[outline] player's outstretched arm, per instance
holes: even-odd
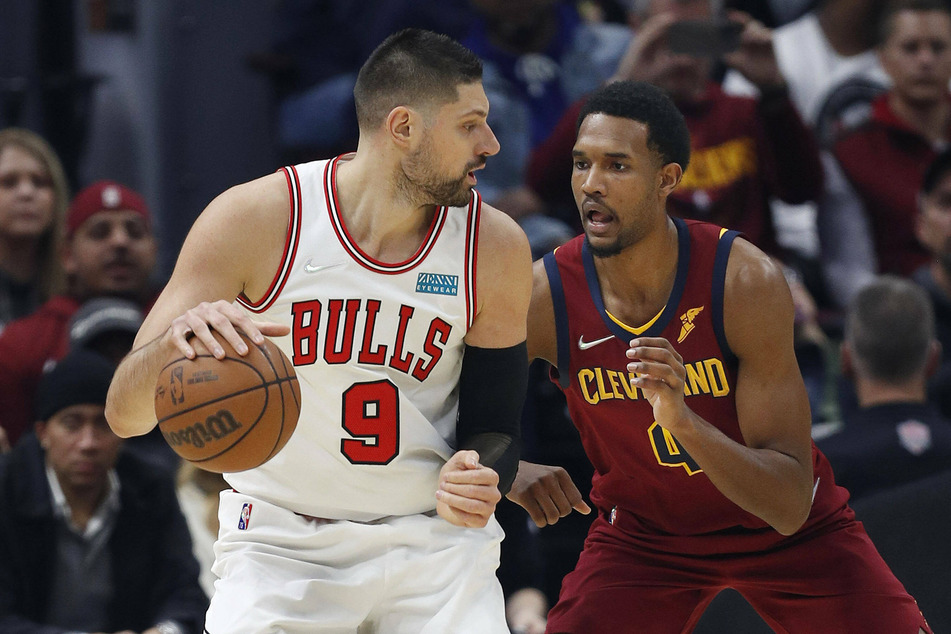
[[[811,508],[813,481],[808,400],[793,350],[793,304],[789,289],[778,266],[744,239],[736,239],[728,264],[724,308],[724,326],[728,343],[739,360],[735,391],[738,422],[746,445],[736,442],[690,410],[684,403],[683,391],[686,372],[679,354],[666,339],[641,337],[630,342],[628,371],[639,375],[631,381],[652,404],[655,420],[674,435],[717,488],[733,502],[787,535],[796,532],[806,519]]]
[[[266,289],[279,265],[289,216],[288,197],[283,175],[275,174],[230,189],[219,196],[202,212],[186,238],[171,278],[143,322],[130,353],[117,368],[107,397],[106,417],[114,432],[123,437],[145,434],[157,424],[154,409],[154,387],[161,369],[174,350],[192,358],[194,350],[188,341],[191,336],[198,337],[219,359],[224,353],[209,332],[216,329],[240,354],[248,350],[234,329],[239,327],[254,341],[261,342],[263,335],[286,335],[286,326],[255,323],[233,305],[233,300],[242,292],[256,300]]]

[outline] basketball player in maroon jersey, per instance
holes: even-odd
[[[529,321],[529,355],[549,361],[595,470],[591,499],[598,512],[575,570],[564,578],[559,600],[548,616],[549,633],[633,632],[666,634],[691,631],[714,596],[727,586],[739,590],[777,632],[930,632],[916,604],[885,564],[847,505],[847,491],[835,485],[830,465],[811,443],[809,405],[793,352],[793,302],[780,269],[770,258],[736,233],[706,223],[669,218],[665,201],[680,181],[689,160],[689,135],[678,110],[662,92],[647,83],[615,82],[596,91],[580,113],[571,182],[585,232],[536,263]],[[560,472],[523,462],[509,497],[525,507],[540,526],[586,505]]]

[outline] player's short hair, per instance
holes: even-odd
[[[891,0],[885,4],[878,18],[877,24],[876,39],[878,45],[882,46],[892,34],[896,15],[902,11],[921,12],[931,12],[935,11],[942,12],[951,17],[951,8],[945,0]]]
[[[682,115],[671,99],[660,89],[650,83],[625,80],[609,83],[594,91],[582,106],[577,123],[578,130],[585,118],[592,114],[602,114],[629,119],[643,123],[647,128],[648,133],[647,144],[649,149],[657,154],[662,164],[677,163],[686,172],[690,157],[690,135]]]
[[[482,63],[478,56],[448,36],[420,29],[410,28],[398,32],[385,39],[371,54],[360,70],[355,84],[354,95],[358,125],[363,130],[369,130],[379,125],[394,107],[403,106],[425,108],[430,105],[450,103],[458,99],[458,85],[482,81]]]
[[[844,336],[851,349],[858,371],[880,381],[900,383],[909,379],[925,368],[931,344],[935,337],[935,319],[932,301],[923,288],[910,280],[893,275],[882,275],[873,282],[862,288],[852,301],[846,319]]]
[[[933,161],[927,167],[923,177],[920,192],[924,195],[930,195],[945,176],[951,169],[951,149],[946,149],[937,155]]]

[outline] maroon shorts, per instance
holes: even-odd
[[[692,631],[715,594],[728,586],[738,590],[777,633],[863,632],[869,634],[918,634],[919,628],[931,632],[916,603],[884,562],[859,523],[850,521],[802,539],[791,538],[786,545],[772,550],[739,555],[695,556],[653,550],[637,546],[629,536],[600,516],[593,524],[575,570],[564,578],[559,600],[548,616],[548,634],[590,634],[596,632],[637,632],[641,634],[667,634]]]

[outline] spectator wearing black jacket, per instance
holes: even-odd
[[[129,631],[146,634],[200,634],[208,601],[198,582],[198,565],[192,553],[190,534],[178,504],[171,475],[121,451],[122,440],[111,431],[104,417],[104,405],[113,370],[112,363],[92,352],[78,351],[70,354],[42,378],[37,395],[35,434],[26,434],[11,452],[0,457],[0,611],[0,631],[44,634]]]

